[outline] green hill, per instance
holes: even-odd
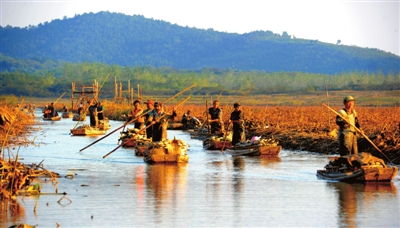
[[[281,35],[268,31],[256,31],[242,35],[238,34],[218,32],[211,29],[206,30],[179,26],[165,21],[149,19],[142,16],[130,16],[117,13],[101,12],[96,14],[90,13],[29,27],[21,28],[8,26],[0,28],[1,32],[1,71],[12,71],[16,70],[33,71],[57,66],[65,62],[73,63],[92,62],[131,67],[139,66],[166,67],[189,70],[200,70],[204,68],[231,69],[243,71],[283,72],[295,72],[333,74],[345,72],[359,71],[373,73],[380,72],[386,75],[390,73],[398,74],[400,67],[400,57],[377,49],[362,48],[353,46],[337,45],[311,40],[293,38],[285,32]],[[8,57],[27,60],[23,63],[12,61]]]

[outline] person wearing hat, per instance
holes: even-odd
[[[360,125],[358,121],[357,114],[354,108],[355,104],[355,99],[351,96],[346,96],[343,101],[345,107],[337,112],[342,116],[336,115],[336,123],[339,127],[338,139],[339,147],[339,152],[341,156],[353,154],[358,154],[358,150],[356,130],[353,126],[358,127],[356,128],[360,129]],[[349,125],[343,118],[350,122],[354,126]]]
[[[152,100],[146,100],[148,101],[144,102],[147,106],[147,108],[142,112],[144,113],[148,113],[144,115],[145,125],[148,126],[150,124],[148,120],[151,114],[154,109],[154,101]],[[150,127],[146,129],[146,137],[149,138],[147,139],[152,138],[152,127]]]
[[[139,129],[145,128],[144,127],[144,118],[142,117],[141,116],[143,112],[143,109],[141,107],[140,102],[139,100],[135,100],[133,104],[134,105],[134,109],[132,110],[130,114],[130,118],[135,119],[137,119],[134,122],[134,128]]]
[[[162,141],[166,139],[167,139],[167,134],[168,120],[175,117],[176,115],[175,109],[174,111],[173,109],[173,114],[168,114],[163,111],[162,110],[162,106],[159,102],[155,102],[154,105],[154,109],[150,114],[148,121],[148,122],[152,124],[152,141],[155,142]]]
[[[235,104],[234,102],[234,110],[231,114],[229,122],[230,123],[228,124],[233,123],[233,127],[232,144],[234,146],[239,142],[240,142],[245,140],[244,114],[242,110],[240,110],[240,105],[237,101]]]
[[[208,118],[208,123],[212,124],[211,125],[211,134],[214,134],[223,135],[224,128],[223,124],[222,115],[222,110],[219,106],[220,102],[217,100],[216,99],[213,103],[213,107],[212,107],[208,109],[208,113],[210,116],[209,120]]]

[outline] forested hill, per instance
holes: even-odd
[[[142,16],[130,16],[117,13],[102,12],[77,15],[73,18],[67,18],[25,28],[11,27],[1,27],[1,55],[19,59],[49,59],[73,63],[77,63],[85,61],[119,65],[131,67],[136,66],[150,66],[157,67],[166,66],[178,69],[196,70],[208,67],[246,71],[255,70],[270,72],[299,72],[333,74],[354,71],[393,73],[398,74],[400,66],[400,57],[377,49],[363,48],[352,46],[330,44],[312,40],[298,39],[285,32],[281,34],[276,34],[270,31],[256,31],[242,35],[180,26],[159,20],[148,19]],[[10,63],[2,61],[2,70],[7,69]]]

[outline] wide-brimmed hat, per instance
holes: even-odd
[[[153,100],[146,100],[148,101],[144,102],[146,104],[150,104],[154,105],[155,104]]]

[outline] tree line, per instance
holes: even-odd
[[[139,84],[145,94],[171,95],[193,84],[198,85],[191,90],[191,94],[208,95],[218,94],[222,92],[227,95],[241,95],[253,84],[252,94],[265,94],[299,92],[324,91],[327,85],[332,90],[400,90],[400,73],[396,74],[390,73],[386,75],[380,72],[374,73],[355,71],[332,75],[295,72],[276,72],[272,73],[260,71],[241,71],[229,69],[204,68],[196,71],[190,70],[181,70],[168,67],[125,67],[117,65],[107,65],[103,63],[96,63],[84,62],[82,63],[65,63],[61,66],[50,70],[40,70],[33,72],[25,72],[19,71],[9,72],[5,71],[0,73],[0,95],[10,95],[40,97],[49,97],[67,91],[71,91],[71,83],[75,82],[77,87],[92,85],[95,79],[101,83],[110,75],[102,88],[102,97],[114,97],[114,80],[123,85],[123,90],[127,89],[128,81],[134,89]]]

